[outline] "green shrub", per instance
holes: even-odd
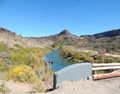
[[[33,48],[19,48],[21,49],[17,49],[17,50],[12,52],[11,59],[12,59],[13,65],[18,65],[22,64],[34,66],[34,65],[38,64],[43,61],[44,60],[42,60],[44,55],[45,55],[48,50],[47,49],[43,50],[45,49]]]
[[[84,61],[87,62],[93,63],[94,61],[94,59],[92,57],[86,56]]]
[[[19,48],[19,49],[23,48],[21,45],[17,44],[13,45],[17,48]]]
[[[0,72],[5,72],[9,70],[9,68],[4,59],[0,58]]]
[[[8,52],[9,49],[6,44],[2,43],[0,43],[0,51],[4,52]]]
[[[1,82],[0,83],[0,90],[1,94],[5,94],[10,92],[10,91],[6,85],[5,81]]]
[[[113,63],[114,61],[114,57],[110,56],[106,56],[105,58],[104,56],[104,62],[107,63]]]
[[[18,65],[22,64],[29,65],[31,61],[30,55],[30,51],[31,50],[22,48],[17,50],[13,52],[12,51],[11,59],[14,65]]]
[[[68,58],[69,57],[73,57],[75,55],[76,51],[74,47],[71,46],[67,47],[69,46],[65,46],[61,47],[61,48],[63,56]]]
[[[35,93],[45,92],[46,89],[43,81],[41,80],[37,80],[33,86],[32,91],[29,91]]]
[[[31,68],[26,65],[18,65],[20,66],[16,66],[11,69],[8,74],[8,80],[12,80],[21,82],[25,82],[32,83],[36,81],[37,77],[35,73],[32,69],[33,68]]]
[[[48,72],[52,72],[50,70],[49,71],[45,65],[45,63],[43,59],[44,55],[50,50],[44,49],[40,50],[34,49],[33,48],[30,55],[31,57],[31,64],[30,65],[36,73],[37,75],[40,79],[44,79],[45,77],[48,73]]]
[[[82,62],[98,63],[111,63],[120,62],[120,58],[116,57],[101,55],[98,54],[94,55],[96,53],[93,51],[87,51],[89,52],[81,51],[77,51],[75,48],[67,46],[63,46],[62,48],[61,46],[61,52],[62,54],[61,55],[66,58],[67,58],[71,57],[70,61],[71,59],[71,61]]]

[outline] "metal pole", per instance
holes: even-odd
[[[56,79],[57,81],[56,77],[57,78],[55,74],[53,74],[53,89],[56,89],[57,84],[56,86],[57,82]]]

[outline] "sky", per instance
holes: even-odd
[[[65,29],[67,29],[72,33],[79,36],[80,35],[84,35],[93,34],[106,31],[120,28],[120,0],[0,0],[0,27],[2,27],[6,28],[23,36],[29,37],[34,36],[44,36],[53,35],[58,33]]]

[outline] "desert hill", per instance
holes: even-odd
[[[92,35],[87,35],[77,36],[73,34],[71,34],[69,30],[66,29],[61,32],[58,34],[53,35],[49,36],[41,37],[23,37],[20,35],[15,34],[15,32],[10,32],[12,31],[2,28],[0,28],[0,42],[4,43],[11,47],[14,47],[16,45],[20,45],[24,47],[40,47],[55,46],[66,45],[70,45],[74,46],[78,49],[84,49],[97,50],[101,50],[112,53],[117,54],[115,53],[120,54],[120,29],[107,31],[105,32],[99,33]]]
[[[120,29],[116,29],[118,30],[113,30],[100,33],[94,34],[93,36],[97,38],[108,37],[112,37],[119,36],[120,34]]]
[[[16,47],[14,46],[19,45],[23,47],[40,47],[47,46],[44,44],[46,44],[45,40],[44,43],[41,42],[42,40],[39,42],[35,40],[36,39],[22,37],[21,35],[17,35],[16,33],[9,30],[8,29],[0,28],[0,42],[8,45],[8,47]]]

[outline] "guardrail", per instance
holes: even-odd
[[[99,67],[112,66],[120,66],[120,63],[101,63],[99,64],[92,64],[93,67]]]
[[[109,63],[105,64],[104,63],[100,64],[93,64],[92,70],[93,72],[93,79],[96,80],[108,78],[116,77],[120,77],[120,72],[115,71],[117,72],[115,72],[102,74],[95,74],[95,71],[106,70],[116,70],[120,69],[120,63]]]
[[[110,66],[106,67],[97,67],[91,69],[94,71],[99,70],[103,70],[116,69],[120,69],[120,66],[114,66],[108,67]]]

